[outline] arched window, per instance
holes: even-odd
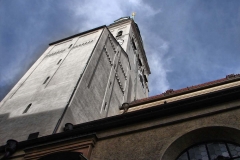
[[[233,143],[219,142],[211,142],[207,143],[204,143],[196,145],[193,146],[184,151],[180,156],[178,156],[177,160],[239,160],[240,158],[240,145],[232,144]]]
[[[120,31],[118,32],[116,37],[122,36],[123,31]]]

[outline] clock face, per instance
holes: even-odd
[[[124,41],[125,40],[119,39],[117,40],[120,45],[122,45]]]

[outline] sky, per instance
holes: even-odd
[[[34,0],[0,0],[0,99],[1,101],[4,97],[47,48],[49,43],[99,26],[111,24],[115,20],[121,17],[130,16],[133,11],[136,12],[135,21],[139,26],[151,72],[149,79],[150,96],[160,94],[169,89],[175,90],[223,78],[227,75],[240,73],[240,0],[180,0],[111,0],[48,0],[44,1]]]

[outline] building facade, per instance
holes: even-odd
[[[1,142],[5,141],[10,138],[20,141],[28,139],[29,134],[39,132],[39,136],[43,136],[62,131],[65,123],[77,124],[95,120],[119,114],[119,107],[125,102],[130,102],[136,99],[148,97],[148,86],[147,81],[150,71],[143,46],[139,30],[136,23],[131,19],[127,17],[118,20],[109,26],[103,26],[72,36],[50,44],[48,48],[3,100],[0,105],[0,120],[1,124],[0,137]],[[18,133],[14,132],[18,129]]]
[[[218,80],[177,90],[170,89],[159,95],[147,97],[147,77],[150,72],[142,45],[141,37],[136,35],[140,33],[137,26],[131,27],[135,24],[133,20],[126,18],[118,20],[108,27],[103,26],[76,36],[72,37],[50,44],[50,46],[64,42],[69,39],[94,32],[100,39],[94,49],[90,59],[96,63],[86,63],[89,65],[99,66],[99,68],[87,66],[86,69],[91,69],[91,71],[84,73],[78,83],[77,81],[78,86],[74,92],[72,98],[56,131],[54,134],[49,134],[18,141],[8,140],[5,145],[0,146],[0,153],[2,157],[10,157],[11,159],[22,160],[38,159],[43,160],[56,159],[83,160],[87,159],[94,160],[123,160],[127,159],[132,160],[138,159],[163,160],[209,160],[240,159],[240,79],[240,74],[232,74]],[[100,118],[86,117],[85,121],[79,120],[81,112],[92,114]],[[77,107],[83,105],[79,97],[83,97],[84,104],[91,104],[93,111]],[[84,92],[87,88],[89,84],[97,95],[93,95]],[[105,81],[105,90],[101,91],[101,86],[97,92],[96,84],[102,86]],[[95,114],[95,111],[100,111],[107,111],[104,116],[100,116],[101,112]],[[107,77],[104,72],[108,69],[103,66],[109,64],[109,70]],[[70,47],[80,48],[82,46],[78,43]],[[127,75],[124,80],[124,71],[128,70]],[[104,77],[96,74],[103,71]],[[88,101],[97,99],[98,103]],[[95,53],[102,53],[99,55],[94,58]],[[126,87],[121,88],[121,84],[125,84]],[[90,44],[94,42],[88,39]],[[111,86],[119,87],[111,89]],[[112,75],[111,69],[115,70]],[[106,108],[104,108],[106,101],[107,103]],[[105,60],[101,59],[105,55]],[[48,51],[46,55],[52,52]]]

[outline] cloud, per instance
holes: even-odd
[[[83,24],[81,29],[79,30],[84,30],[99,26],[105,24],[107,25],[111,23],[115,20],[121,17],[130,16],[133,11],[138,12],[139,10],[139,14],[144,17],[141,18],[147,18],[155,15],[160,12],[160,9],[154,9],[146,3],[141,0],[131,0],[125,1],[117,0],[113,1],[99,0],[98,2],[94,1],[84,1],[84,3],[79,3],[79,5],[76,4],[78,3],[70,3],[68,7],[71,8],[77,18],[78,16],[82,17],[85,17],[83,22],[80,22]]]
[[[94,1],[86,1],[81,5],[70,6],[73,10],[76,16],[86,17],[83,22],[82,28],[78,30],[81,31],[98,26],[104,24],[110,24],[115,20],[121,17],[128,16],[134,11],[136,12],[136,21],[139,20],[139,24],[144,41],[145,38],[144,44],[146,46],[146,52],[152,73],[150,77],[150,95],[158,94],[163,92],[169,87],[168,82],[166,77],[167,75],[167,71],[165,67],[169,61],[163,61],[163,57],[168,51],[169,44],[158,36],[153,33],[147,24],[143,21],[149,19],[154,19],[154,17],[161,12],[160,8],[155,9],[144,1],[140,0],[131,0],[123,2],[119,0],[113,1],[108,1],[102,0],[97,3]],[[151,36],[151,39],[147,38]],[[155,47],[159,45],[161,47]]]
[[[162,11],[161,10],[160,8],[155,9],[147,3],[145,2],[147,1],[139,0],[130,0],[129,2],[131,3],[133,7],[131,8],[136,9],[132,11],[134,11],[137,10],[140,14],[141,16],[145,16],[140,18],[148,18],[154,16]]]
[[[97,1],[89,0],[81,0],[61,1],[57,3],[53,0],[46,1],[1,1],[0,12],[0,100],[43,52],[47,47],[48,43],[106,24],[107,25],[120,17],[129,16],[134,10],[136,13],[135,20],[139,26],[149,63],[152,73],[149,78],[150,95],[159,94],[170,88],[177,89],[221,78],[228,74],[240,72],[238,60],[240,59],[240,38],[240,32],[239,28],[240,22],[240,16],[239,11],[240,1],[233,1],[229,2],[221,1],[204,1],[198,0],[194,1],[188,0],[184,2],[180,1],[175,1],[153,0],[149,1],[137,0],[128,0],[124,1],[118,0],[111,1],[101,0]]]
[[[143,32],[146,32],[149,38],[146,38],[147,41],[153,43],[146,43],[146,50],[150,68],[152,73],[150,76],[149,80],[150,96],[162,93],[168,89],[169,89],[169,83],[167,79],[167,76],[168,72],[171,72],[170,65],[172,61],[172,60],[171,56],[168,56],[169,50],[169,43],[161,38],[155,34],[150,32],[147,30],[143,30]]]
[[[140,28],[143,28],[142,33],[143,39],[147,39],[146,40],[144,45],[150,47],[146,47],[148,60],[150,67],[152,71],[152,75],[150,77],[150,95],[152,95],[163,92],[169,87],[166,76],[167,76],[167,71],[164,64],[167,64],[167,61],[161,60],[168,51],[168,43],[159,37],[154,35],[148,25],[144,23],[144,20],[150,19],[154,19],[154,17],[161,12],[160,8],[155,9],[144,1],[140,0],[131,0],[123,2],[119,0],[113,1],[108,1],[102,0],[97,3],[94,1],[86,1],[80,5],[69,6],[74,12],[76,16],[85,17],[82,23],[83,24],[79,30],[81,31],[98,26],[104,24],[110,24],[115,20],[119,18],[125,16],[129,16],[134,10],[136,13],[136,21],[139,20],[139,24]],[[153,41],[159,43],[152,43]],[[151,39],[147,38],[151,36]],[[155,49],[149,49],[153,47]],[[160,45],[160,47],[155,47]]]
[[[13,3],[9,1],[2,1],[0,8],[1,17],[0,26],[1,37],[0,40],[0,53],[2,58],[0,61],[0,87],[1,85],[0,100],[26,71],[31,65],[43,52],[47,47],[48,43],[67,37],[74,34],[100,26],[105,24],[108,25],[118,18],[126,16],[130,16],[133,11],[137,12],[136,20],[139,19],[139,23],[143,23],[140,20],[148,19],[154,16],[160,12],[160,9],[154,9],[144,1],[131,0],[122,2],[121,0],[111,1],[102,0],[96,1],[81,1],[76,0],[70,1],[62,1],[59,3],[50,0],[48,1],[33,1],[29,2],[21,1]],[[155,66],[160,63],[156,61],[155,57]]]

